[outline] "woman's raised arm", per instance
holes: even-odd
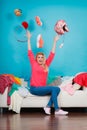
[[[56,48],[56,44],[60,37],[60,35],[56,35],[54,38],[53,46],[51,51],[53,52],[51,53],[55,53]]]
[[[27,34],[28,42],[28,50],[31,50],[31,45],[30,41],[31,35],[30,31],[27,30]]]

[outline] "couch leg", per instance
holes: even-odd
[[[0,114],[4,113],[3,112],[3,108],[0,108]]]

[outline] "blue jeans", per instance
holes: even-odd
[[[50,99],[47,105],[47,107],[51,107],[54,103],[54,106],[55,110],[59,109],[58,102],[57,101],[57,97],[60,91],[60,88],[58,87],[51,86],[41,87],[43,86],[39,87],[35,87],[31,86],[30,88],[30,92],[31,94],[40,96],[51,95]]]

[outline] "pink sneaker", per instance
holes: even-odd
[[[68,113],[68,112],[61,109],[57,110],[59,111],[55,111],[55,115],[67,115]]]
[[[50,115],[51,113],[50,112],[50,108],[46,107],[44,107],[44,110],[46,114]]]

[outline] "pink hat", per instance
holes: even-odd
[[[64,33],[69,31],[66,23],[64,20],[61,20],[57,21],[57,23],[55,25],[54,29],[56,32],[57,33],[60,35],[64,34]]]

